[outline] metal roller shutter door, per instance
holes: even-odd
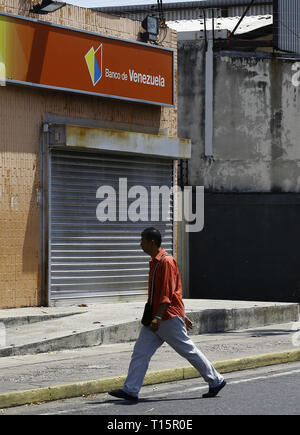
[[[154,222],[129,222],[110,221],[100,222],[96,216],[96,207],[102,201],[96,198],[97,189],[102,185],[113,186],[118,193],[119,178],[127,178],[128,189],[135,185],[142,185],[147,189],[149,210],[150,215],[150,186],[173,186],[173,162],[169,160],[131,156],[125,156],[73,151],[52,150],[50,154],[49,227],[49,278],[50,304],[56,304],[73,299],[100,298],[106,296],[114,296],[146,294],[147,290],[149,257],[140,249],[140,232],[148,226],[155,226],[162,232],[163,244],[169,253],[173,253],[173,202],[171,197],[170,206],[170,220]],[[117,195],[117,212],[119,209],[118,194]]]

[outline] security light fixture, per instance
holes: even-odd
[[[146,41],[150,41],[154,42],[158,40],[157,39],[159,31],[159,20],[155,17],[148,15],[147,15],[145,19],[142,22],[142,27],[147,31],[141,34],[142,39]]]
[[[57,11],[59,9],[66,5],[66,3],[61,2],[57,1],[47,0],[42,0],[41,3],[34,5],[33,6],[30,10],[31,13],[42,14],[46,14]]]

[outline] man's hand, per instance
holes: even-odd
[[[159,328],[161,320],[159,318],[161,318],[162,318],[169,304],[167,303],[161,303],[158,308],[154,318],[153,317],[152,321],[150,325],[149,324],[151,331],[156,332]],[[158,318],[156,317],[160,317]]]
[[[193,327],[193,323],[189,318],[185,316],[184,321],[185,321],[185,325],[187,329],[187,330],[191,330]]]
[[[160,324],[160,320],[156,318],[153,318],[151,324],[150,323],[150,328],[152,332],[156,332],[159,328]]]

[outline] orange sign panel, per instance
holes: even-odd
[[[108,97],[172,106],[174,102],[174,51],[147,44],[112,38],[92,33],[65,28],[5,14],[0,14],[0,63],[5,66],[5,78],[10,82],[24,83],[45,87],[92,94]]]

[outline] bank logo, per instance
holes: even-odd
[[[92,82],[94,86],[98,83],[102,76],[102,62],[103,48],[101,43],[98,48],[95,50],[93,46],[90,50],[89,50],[85,56],[85,58],[90,75]]]

